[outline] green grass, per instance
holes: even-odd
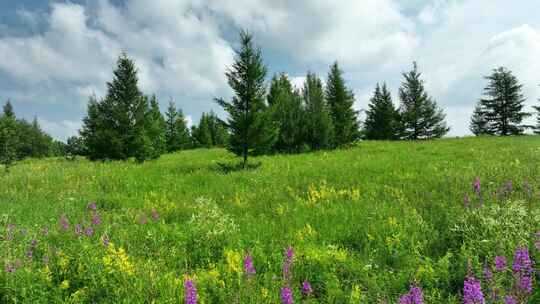
[[[193,278],[204,303],[275,303],[279,301],[279,291],[286,283],[280,274],[285,248],[292,246],[295,252],[291,285],[300,304],[300,282],[308,279],[315,289],[307,303],[376,303],[386,298],[391,304],[415,282],[423,286],[427,303],[458,303],[469,260],[477,276],[481,276],[481,266],[496,254],[512,255],[511,250],[524,242],[497,225],[498,218],[493,225],[499,239],[485,240],[493,246],[474,245],[477,235],[465,234],[463,227],[479,228],[483,224],[474,221],[477,210],[464,208],[464,195],[470,195],[473,207],[480,203],[472,190],[473,179],[480,178],[486,206],[508,206],[515,202],[526,210],[526,225],[514,229],[540,229],[540,222],[533,216],[538,209],[540,178],[540,137],[450,139],[430,142],[363,142],[351,149],[298,155],[282,155],[257,158],[263,165],[255,170],[223,173],[218,163],[235,161],[225,150],[193,150],[164,156],[158,160],[141,165],[130,162],[91,163],[85,160],[70,161],[61,159],[31,160],[18,163],[9,175],[0,176],[0,238],[3,248],[0,258],[5,265],[20,264],[14,273],[0,272],[0,302],[141,302],[183,302],[183,280],[186,275]],[[87,228],[91,214],[86,205],[96,201],[102,221],[92,237],[76,237],[72,226],[80,221]],[[257,276],[248,280],[241,274],[243,257],[248,250],[253,255]],[[513,182],[513,191],[503,198],[491,195],[509,180]],[[64,213],[70,220],[70,232],[60,231],[59,220]],[[39,241],[31,260],[25,256],[34,237]],[[99,238],[106,234],[114,245],[105,248]],[[8,240],[8,224],[15,224],[14,240]],[[152,209],[159,213],[159,221],[151,218]],[[49,235],[41,235],[43,226],[49,229]],[[526,232],[533,241],[534,230]],[[140,223],[145,214],[148,223]]]

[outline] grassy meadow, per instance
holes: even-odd
[[[413,285],[422,287],[425,303],[462,303],[463,283],[466,277],[474,276],[481,282],[487,303],[502,303],[503,296],[517,293],[511,267],[516,248],[527,246],[532,258],[538,260],[540,255],[535,246],[536,232],[540,230],[540,137],[448,139],[428,142],[363,142],[351,149],[295,155],[281,155],[256,158],[263,164],[256,170],[223,173],[218,163],[234,162],[235,158],[224,150],[197,150],[165,155],[158,160],[139,165],[134,162],[91,162],[81,159],[74,161],[59,159],[29,160],[18,163],[10,174],[0,176],[0,240],[1,244],[0,303],[185,303],[184,281],[191,280],[196,286],[199,303],[280,303],[283,286],[289,286],[297,303],[393,303]],[[539,275],[533,273],[533,292],[521,298],[524,303],[540,303],[540,292],[536,282]],[[496,271],[492,266],[495,256],[507,256],[509,269]],[[293,256],[288,275],[283,273],[284,255],[289,247]],[[244,273],[246,256],[252,257],[255,273]],[[303,281],[310,283],[313,292],[302,294]],[[485,278],[485,266],[493,270],[494,279]],[[481,189],[473,189],[473,181],[480,180]],[[488,301],[496,289],[499,297]]]

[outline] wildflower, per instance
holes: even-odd
[[[521,247],[516,250],[514,262],[513,266],[513,270],[515,273],[522,272],[530,273],[533,271],[532,266],[532,262],[529,256],[529,252],[527,247]]]
[[[104,246],[107,247],[108,247],[109,243],[110,243],[110,239],[109,239],[108,235],[104,234],[106,235],[103,235],[101,239]]]
[[[517,300],[514,297],[510,296],[506,296],[505,299],[504,303],[507,304],[517,304]]]
[[[60,289],[63,289],[64,290],[69,288],[70,287],[69,280],[63,280],[60,285]]]
[[[77,224],[75,228],[75,233],[78,237],[79,236],[81,235],[83,231],[82,232],[82,228],[81,224]]]
[[[511,180],[510,180],[506,182],[505,185],[505,192],[508,193],[512,192],[513,188],[513,184]]]
[[[495,267],[497,271],[501,271],[505,269],[507,264],[506,257],[502,256],[496,256],[495,259]]]
[[[154,221],[158,221],[159,219],[159,215],[155,209],[154,208],[151,212],[151,216]]]
[[[281,300],[282,304],[293,304],[294,302],[292,291],[289,286],[286,286],[281,289]]]
[[[85,230],[85,232],[86,236],[91,237],[94,233],[94,231],[92,227],[87,227]]]
[[[14,265],[10,263],[7,263],[5,266],[5,272],[8,273],[14,273],[16,269]]]
[[[257,273],[254,266],[252,256],[248,253],[244,259],[244,271],[247,277],[250,278]]]
[[[305,294],[303,295],[308,296],[312,294],[312,288],[310,283],[307,280],[302,283],[302,294]]]
[[[66,215],[62,215],[60,219],[60,224],[61,230],[65,231],[69,229],[69,221]]]
[[[537,238],[534,243],[535,247],[539,252],[540,250],[540,231],[536,233],[536,238]]]
[[[184,282],[185,294],[185,304],[197,304],[197,291],[195,285],[193,281],[189,279],[188,279]]]
[[[92,224],[96,226],[98,226],[102,223],[100,215],[96,213],[92,217]]]
[[[29,248],[26,253],[26,257],[29,259],[32,259],[33,255],[33,250],[30,248]]]
[[[43,227],[42,231],[42,235],[47,236],[49,234],[49,230],[48,227]]]
[[[521,278],[519,278],[518,286],[518,290],[524,294],[530,294],[532,291],[532,278],[529,276],[521,276]]]
[[[87,206],[88,209],[93,211],[97,210],[97,206],[96,202],[90,202]]]
[[[474,182],[473,183],[473,189],[475,193],[480,194],[481,188],[481,183],[479,178],[476,178]]]
[[[30,244],[31,248],[36,248],[37,246],[37,241],[36,239],[32,239]]]
[[[486,265],[484,268],[483,275],[484,273],[484,279],[488,282],[490,282],[493,278],[493,274],[490,267]]]
[[[481,289],[481,285],[479,281],[474,278],[473,276],[468,276],[464,282],[463,297],[463,304],[484,304],[485,302],[483,294]]]
[[[470,198],[466,193],[463,200],[464,206],[466,208],[468,208],[470,205]]]
[[[402,295],[399,299],[399,304],[422,304],[424,303],[423,298],[423,293],[421,288],[417,286],[411,286],[409,293]]]
[[[292,266],[294,254],[293,249],[292,247],[289,247],[286,252],[285,259],[283,266],[283,275],[285,279],[290,280],[290,267]]]

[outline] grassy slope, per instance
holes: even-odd
[[[148,261],[156,269],[180,278],[185,273],[208,268],[210,264],[226,265],[222,249],[252,250],[260,276],[258,284],[270,290],[270,298],[275,298],[279,287],[271,278],[272,273],[279,274],[283,249],[292,244],[306,257],[298,268],[298,280],[309,278],[313,283],[321,301],[336,301],[349,296],[352,286],[356,284],[372,299],[403,292],[422,265],[418,258],[427,256],[434,260],[441,259],[454,244],[448,232],[455,224],[455,220],[463,211],[463,196],[471,191],[471,183],[478,176],[486,189],[495,190],[507,180],[512,180],[517,190],[514,196],[521,198],[526,195],[519,189],[526,179],[535,190],[540,183],[540,137],[514,138],[451,139],[432,142],[366,142],[353,149],[300,155],[263,157],[261,169],[248,172],[220,173],[216,162],[230,160],[231,156],[223,150],[200,150],[177,153],[143,165],[122,162],[108,163],[73,162],[62,160],[27,161],[16,166],[9,176],[0,177],[0,224],[13,223],[36,230],[43,225],[57,231],[59,215],[66,214],[72,219],[84,217],[87,203],[96,200],[104,218],[105,229],[115,244],[123,246],[136,265]],[[238,226],[238,232],[226,233],[223,242],[216,246],[204,245],[199,251],[190,247],[190,230],[186,226],[192,215],[194,202],[199,197],[211,198]],[[161,222],[148,229],[158,234],[152,236],[137,223],[142,213],[149,214],[153,208],[161,215]],[[346,257],[334,257],[338,264],[311,257],[309,252],[318,251],[332,255],[333,246]],[[55,247],[74,249],[79,247],[53,233]],[[212,295],[211,287],[201,287],[201,291],[214,301],[224,301],[228,295]],[[457,281],[434,287],[442,290],[443,295],[458,288]],[[155,298],[162,299],[174,296],[157,288]],[[147,291],[132,291],[134,297],[149,296]],[[396,235],[391,231],[394,219],[400,228]],[[13,259],[19,250],[14,247],[8,257]],[[56,294],[57,298],[68,297],[65,292]],[[392,244],[392,237],[401,239]],[[114,296],[104,293],[103,298]]]

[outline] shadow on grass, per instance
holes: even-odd
[[[248,171],[252,171],[258,169],[263,164],[260,162],[252,163],[248,163],[244,169],[243,163],[233,162],[235,163],[224,163],[218,162],[216,167],[214,169],[224,174],[228,174],[236,172]]]

